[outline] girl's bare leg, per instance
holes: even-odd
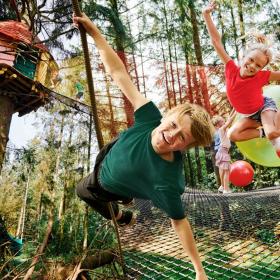
[[[223,186],[225,191],[230,191],[229,184],[229,170],[227,169],[228,170],[224,170],[223,175]]]
[[[261,116],[263,128],[265,132],[266,136],[269,140],[272,140],[280,136],[280,112],[276,112],[271,110],[267,110],[267,111],[262,112]]]
[[[275,117],[275,126],[277,131],[279,131],[280,129],[280,111],[277,111]]]
[[[259,130],[257,129],[261,124],[258,122],[252,119],[248,118],[243,118],[241,119],[235,123],[233,125],[228,131],[228,136],[232,142],[241,141],[243,141],[255,138],[258,138],[260,134]]]
[[[219,168],[219,173],[220,179],[222,190],[219,189],[219,191],[221,191],[222,193],[223,189],[223,169]]]

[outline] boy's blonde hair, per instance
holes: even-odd
[[[211,145],[213,137],[215,130],[211,121],[210,116],[206,110],[200,106],[195,104],[185,103],[176,106],[167,112],[166,117],[176,113],[178,116],[179,121],[184,115],[190,116],[191,121],[191,133],[195,140],[195,142],[190,144],[187,148],[198,146],[206,146]]]

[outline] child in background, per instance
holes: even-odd
[[[215,116],[212,121],[216,129],[217,129],[220,141],[219,147],[215,157],[216,161],[216,165],[219,169],[219,173],[220,177],[221,185],[218,190],[218,192],[220,192],[224,194],[230,193],[232,192],[230,188],[229,187],[229,180],[230,164],[231,158],[229,152],[230,146],[231,148],[231,143],[229,139],[227,134],[228,130],[232,123],[236,115],[236,111],[233,110],[230,115],[227,121],[225,122],[224,118],[220,116]]]
[[[240,63],[240,66],[237,66],[230,56],[226,52],[222,43],[220,35],[211,17],[211,13],[215,8],[215,3],[214,1],[203,10],[203,16],[214,47],[219,57],[225,65],[226,86],[228,99],[235,110],[242,116],[229,130],[229,136],[231,141],[243,141],[263,136],[262,125],[265,135],[274,147],[280,158],[280,113],[277,109],[275,102],[271,98],[263,96],[262,87],[272,81],[280,81],[280,71],[274,71],[262,70],[266,65],[270,63],[272,56],[271,50],[264,44],[264,37],[260,37],[260,43],[251,46],[245,53]]]

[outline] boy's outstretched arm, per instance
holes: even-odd
[[[211,13],[215,8],[215,1],[213,1],[205,8],[204,8],[202,13],[207,27],[208,32],[211,38],[212,44],[214,47],[218,55],[224,64],[226,64],[231,58],[227,53],[225,50],[221,40],[221,37],[211,17]]]
[[[85,29],[90,36],[94,39],[96,46],[99,51],[101,59],[104,65],[107,72],[109,73],[116,84],[122,91],[132,104],[135,110],[136,110],[143,105],[149,101],[141,94],[133,83],[122,61],[108,43],[99,30],[95,24],[83,13],[82,17],[78,17],[74,16],[73,19],[74,24],[80,23]]]
[[[196,272],[196,280],[206,280],[208,279],[205,272],[201,262],[193,235],[191,227],[187,219],[185,218],[183,219],[177,220],[171,219],[171,222],[172,226],[177,234],[184,249],[186,253],[190,258]]]

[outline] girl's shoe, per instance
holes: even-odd
[[[218,193],[223,193],[224,189],[223,186],[220,186],[218,189]]]
[[[232,193],[232,190],[228,189],[230,190],[223,190],[223,194],[228,194]]]

